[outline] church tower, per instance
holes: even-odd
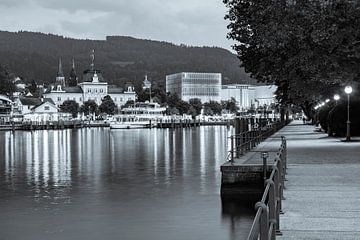
[[[59,60],[58,72],[56,77],[55,86],[58,91],[60,90],[60,91],[63,89],[61,88],[65,86],[65,78],[63,73],[62,66],[61,57]]]
[[[73,58],[72,63],[72,67],[70,73],[69,79],[68,82],[68,86],[75,87],[73,86],[77,86],[78,82],[78,79],[75,68],[75,63]]]

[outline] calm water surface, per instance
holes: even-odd
[[[0,132],[0,239],[112,239],[133,240],[152,239],[241,239],[248,233],[252,219],[253,209],[248,210],[226,202],[222,203],[219,192],[221,179],[220,166],[226,159],[227,137],[232,130],[225,127],[204,127],[188,129],[159,129],[111,130],[102,128],[71,130]]]

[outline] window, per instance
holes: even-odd
[[[44,110],[47,111],[51,110],[50,109],[50,107],[48,106],[44,106]]]
[[[59,100],[57,101],[61,101],[61,97],[56,98]]]

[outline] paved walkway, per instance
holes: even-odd
[[[280,226],[283,236],[277,238],[282,240],[289,239],[294,239],[299,240],[304,239],[360,239],[360,141],[350,142],[342,142],[340,138],[331,138],[323,133],[314,132],[314,126],[303,125],[299,122],[294,122],[283,129],[278,133],[287,137],[288,151],[288,167],[286,187],[284,194],[286,199],[283,203],[283,209],[285,214],[281,215]]]

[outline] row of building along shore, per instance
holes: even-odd
[[[128,101],[137,102],[137,96],[132,83],[127,83],[122,87],[109,84],[104,78],[100,69],[96,69],[94,65],[94,57],[92,54],[90,68],[84,71],[82,76],[79,79],[76,73],[74,61],[68,78],[65,78],[62,67],[61,58],[59,61],[58,71],[52,84],[49,84],[46,88],[42,88],[41,97],[35,97],[29,93],[25,93],[25,84],[18,79],[14,80],[18,91],[11,96],[0,95],[0,125],[23,122],[51,122],[68,121],[72,119],[71,114],[60,111],[60,107],[65,101],[70,100],[77,102],[80,106],[89,101],[93,101],[98,105],[100,105],[105,96],[110,96],[118,109],[121,109]],[[222,85],[222,77],[221,73],[180,72],[166,76],[166,93],[176,93],[182,101],[188,101],[195,98],[200,99],[202,103],[213,101],[220,102],[222,101],[235,100],[239,110],[243,112],[260,107],[269,106],[274,103],[274,94],[277,87],[273,85],[257,86],[246,84],[236,84]],[[145,75],[144,84],[144,88],[151,88],[151,83]]]

